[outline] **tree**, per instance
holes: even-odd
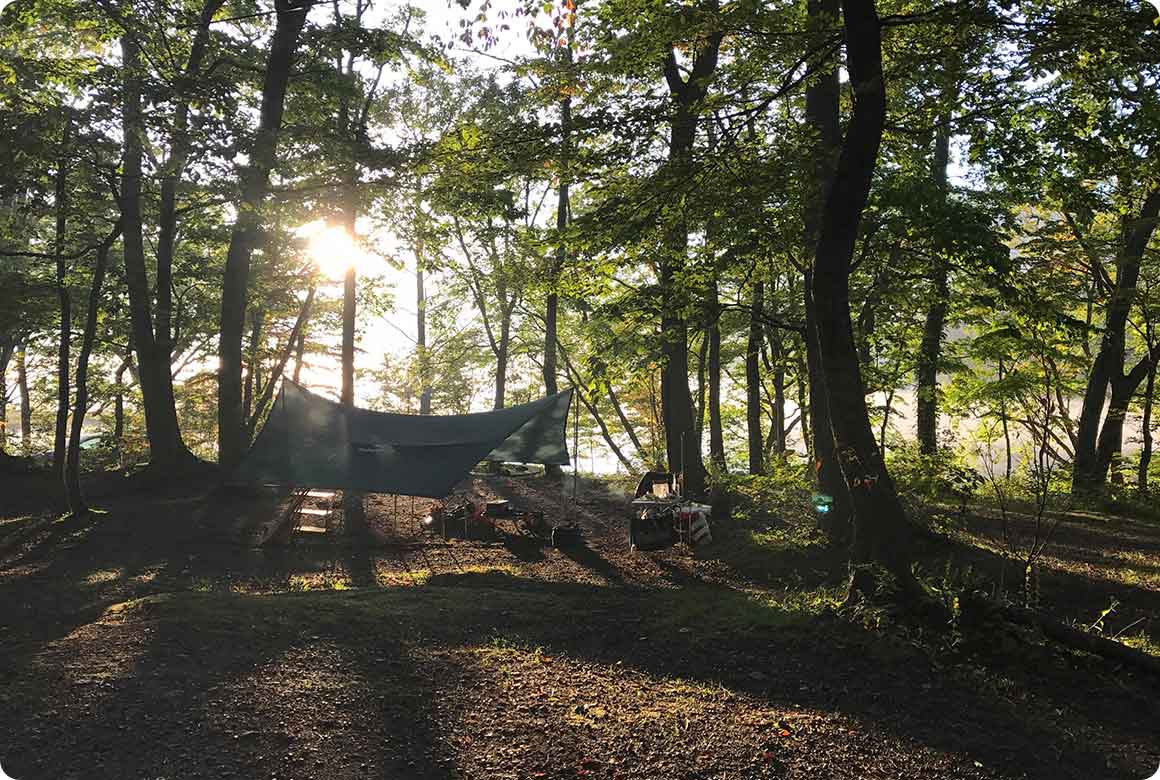
[[[296,48],[313,0],[275,0],[276,20],[264,74],[258,129],[250,148],[249,162],[242,174],[242,199],[230,238],[222,288],[219,352],[220,360],[218,383],[218,438],[219,462],[226,470],[231,469],[238,463],[246,448],[242,400],[242,344],[249,285],[251,256],[260,239],[263,203],[269,187],[270,177],[277,160],[278,144],[287,91]]]
[[[825,383],[834,448],[852,499],[855,526],[853,553],[855,563],[875,561],[883,564],[903,586],[914,585],[910,569],[908,521],[874,436],[868,415],[849,307],[849,275],[859,223],[869,192],[885,121],[886,93],[881,64],[881,28],[873,0],[842,0],[847,52],[847,65],[854,96],[854,106],[821,215],[814,265],[812,292],[822,375]]]

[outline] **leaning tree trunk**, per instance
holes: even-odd
[[[242,411],[242,344],[248,293],[251,256],[260,236],[263,219],[261,212],[276,159],[278,138],[282,123],[286,93],[298,40],[313,0],[275,0],[276,22],[265,71],[258,131],[252,146],[249,164],[242,173],[242,199],[231,235],[223,279],[220,328],[219,357],[218,431],[219,461],[225,469],[233,469],[245,451],[245,429]]]
[[[812,269],[805,272],[804,295],[806,368],[809,391],[809,429],[818,491],[830,497],[829,511],[818,515],[819,526],[834,540],[843,541],[848,537],[852,510],[847,486],[844,481],[835,451],[825,379],[822,371],[817,332],[817,318],[814,297],[814,275]],[[806,90],[806,121],[814,137],[811,150],[812,166],[807,182],[803,216],[805,252],[810,258],[815,254],[822,208],[841,142],[839,119],[839,78],[836,56],[830,63],[831,69],[820,74]],[[809,0],[808,12],[816,46],[825,32],[825,26],[838,16],[839,0]]]
[[[77,360],[75,380],[75,403],[72,414],[71,427],[63,476],[67,502],[71,513],[75,518],[88,514],[88,507],[83,496],[80,479],[80,449],[83,426],[88,404],[88,388],[87,379],[90,358],[95,341],[100,309],[101,296],[111,247],[120,233],[121,227],[119,223],[97,249],[81,345]]]
[[[885,122],[886,95],[881,66],[880,26],[873,0],[843,0],[847,47],[847,65],[854,96],[854,108],[822,213],[814,266],[813,290],[821,371],[825,382],[835,448],[854,508],[855,530],[853,553],[855,563],[874,561],[883,564],[908,591],[915,584],[910,569],[908,522],[876,442],[869,418],[850,313],[849,274],[861,216],[868,197]]]
[[[745,365],[746,369],[746,408],[748,443],[748,465],[751,476],[761,474],[764,470],[763,458],[764,454],[762,424],[760,358],[763,347],[762,319],[764,306],[763,297],[763,282],[755,279],[751,295],[749,325]]]

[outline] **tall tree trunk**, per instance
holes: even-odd
[[[688,246],[688,225],[679,213],[667,233],[665,250],[660,262],[660,288],[662,292],[661,332],[664,356],[661,401],[669,469],[681,471],[683,492],[691,496],[704,494],[705,474],[694,418],[692,398],[689,391],[688,328],[680,303],[676,280],[685,263]],[[680,192],[690,171],[696,131],[698,107],[706,95],[709,83],[716,69],[722,33],[713,31],[700,41],[687,80],[682,74],[674,51],[670,48],[665,64],[664,73],[674,105],[671,122],[667,173],[674,190]]]
[[[70,392],[71,296],[66,279],[67,271],[66,261],[63,255],[68,206],[67,188],[68,166],[66,158],[71,142],[71,119],[65,125],[61,142],[61,151],[55,176],[55,235],[54,242],[56,278],[56,288],[59,305],[59,320],[57,362],[57,403],[53,457],[53,467],[62,477],[66,453]]]
[[[560,238],[551,272],[552,287],[547,296],[545,312],[545,342],[543,366],[543,375],[546,393],[550,395],[558,392],[556,343],[557,339],[558,296],[555,286],[567,259],[567,252],[564,235],[569,222],[569,180],[571,116],[571,97],[566,97],[560,103],[561,125],[560,177],[559,181],[556,225]],[[571,64],[571,49],[567,48],[567,60]]]
[[[160,351],[153,331],[150,285],[147,278],[141,205],[143,146],[146,132],[142,108],[141,50],[135,34],[127,31],[121,38],[123,85],[122,135],[124,139],[120,204],[122,218],[124,267],[130,302],[132,338],[137,351],[139,374],[152,467],[165,470],[193,459],[182,439],[177,419],[169,357]],[[159,301],[168,307],[169,285],[159,292]],[[168,332],[161,350],[168,349]]]
[[[849,275],[859,224],[869,193],[885,122],[886,94],[881,67],[880,26],[873,0],[843,0],[848,70],[855,98],[853,111],[822,214],[814,265],[813,294],[817,317],[817,337],[835,447],[854,507],[855,531],[853,554],[855,563],[876,561],[884,565],[908,591],[915,585],[910,566],[908,522],[871,428],[850,313]]]
[[[66,498],[71,513],[75,518],[87,514],[88,508],[81,489],[80,474],[80,449],[83,426],[88,404],[88,386],[87,381],[89,362],[95,340],[100,310],[101,296],[107,269],[110,249],[120,233],[120,225],[117,225],[103,243],[98,247],[89,294],[88,306],[75,375],[75,404],[72,414],[71,427],[63,476]]]
[[[751,475],[761,474],[764,470],[764,455],[762,421],[762,406],[760,360],[763,344],[762,320],[764,309],[763,282],[755,279],[751,295],[749,325],[745,365],[746,369],[746,404],[748,447],[748,468]]]
[[[1083,495],[1098,491],[1106,479],[1107,469],[1102,467],[1099,455],[1100,421],[1109,386],[1122,377],[1125,358],[1126,326],[1136,291],[1143,256],[1160,216],[1160,189],[1152,189],[1146,197],[1135,220],[1125,220],[1122,245],[1118,254],[1115,287],[1105,310],[1104,331],[1099,349],[1090,370],[1077,426],[1072,483],[1072,494]]]
[[[295,52],[312,0],[275,0],[276,22],[265,71],[258,131],[252,146],[249,165],[242,171],[242,201],[231,235],[223,279],[220,329],[218,414],[219,462],[227,469],[233,469],[244,452],[244,419],[242,413],[242,344],[249,283],[250,262],[253,250],[259,238],[263,220],[262,209],[276,157],[287,88]]]
[[[931,273],[933,299],[926,313],[916,370],[916,426],[920,453],[933,456],[937,449],[938,403],[938,387],[937,382],[944,328],[950,299],[949,278],[949,265],[944,256],[936,255]],[[945,116],[936,133],[932,169],[933,180],[939,198],[945,202],[948,186],[948,174],[950,137],[949,116]],[[953,91],[957,95],[957,87]]]
[[[832,499],[829,512],[818,515],[819,525],[835,540],[845,540],[849,533],[852,510],[848,487],[844,482],[835,451],[825,379],[823,374],[817,332],[817,317],[814,296],[814,273],[811,267],[805,272],[804,291],[806,366],[809,389],[809,419],[815,472],[818,490]],[[815,255],[822,209],[841,143],[839,120],[839,80],[836,56],[830,63],[832,68],[819,74],[806,91],[806,121],[814,135],[811,153],[812,169],[806,183],[803,216],[805,253],[808,258]],[[808,0],[808,12],[814,45],[818,44],[826,33],[826,26],[839,15],[839,0]]]
[[[19,397],[19,413],[21,448],[21,453],[26,457],[31,455],[31,402],[28,383],[26,357],[26,344],[22,342],[17,346],[15,354],[15,363],[17,375],[17,382]]]

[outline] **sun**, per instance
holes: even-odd
[[[362,274],[370,270],[375,259],[364,249],[350,232],[341,226],[329,225],[323,220],[316,220],[298,227],[297,234],[306,239],[308,255],[321,272],[332,280],[341,280],[349,269],[354,268]]]

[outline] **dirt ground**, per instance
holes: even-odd
[[[227,521],[204,509],[204,484],[142,488],[111,477],[95,480],[89,491],[105,512],[81,522],[59,516],[51,480],[23,476],[0,479],[0,765],[14,778],[626,778],[1148,778],[1160,764],[1160,680],[1127,672],[1102,659],[1069,652],[1013,628],[979,643],[951,632],[936,637],[893,624],[888,614],[836,612],[842,591],[840,554],[825,547],[807,525],[771,517],[716,523],[712,545],[635,554],[625,544],[628,496],[583,483],[573,503],[568,490],[539,480],[477,479],[460,492],[505,499],[583,528],[583,544],[556,549],[503,524],[492,540],[433,540],[366,551],[329,538],[298,541],[281,548],[248,549],[223,532]],[[1160,611],[1160,526],[1132,519],[1069,515],[1055,532],[1041,571],[1042,605],[1063,619],[1089,625],[1116,599],[1102,629],[1154,649]],[[929,540],[923,567],[951,578],[995,581],[1001,568],[995,517],[980,511],[958,530]],[[377,495],[367,499],[371,527],[396,530],[425,513],[425,503]]]

